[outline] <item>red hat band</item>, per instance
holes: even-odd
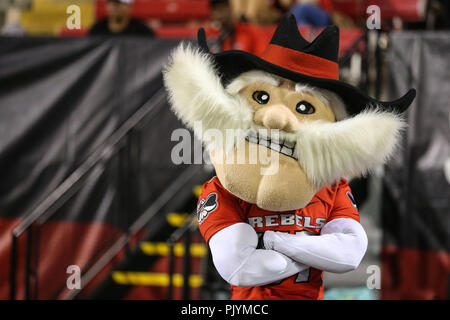
[[[271,43],[262,54],[261,58],[273,64],[295,72],[315,77],[339,80],[339,67],[337,63],[323,58],[277,45]]]

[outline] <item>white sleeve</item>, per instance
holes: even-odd
[[[266,231],[264,235],[264,243],[266,248],[275,250],[299,262],[321,270],[336,273],[344,273],[356,269],[361,261],[366,251],[368,242],[366,233],[360,224],[355,220],[348,218],[337,218],[324,225],[319,236],[294,235],[278,232],[270,231]]]
[[[256,249],[258,242],[258,237],[255,231],[249,224],[243,223],[236,223],[219,231],[210,238],[209,243],[214,264],[220,275],[229,283],[236,286],[259,286],[272,283],[286,278],[308,268],[309,267],[295,261],[281,253],[272,250]]]

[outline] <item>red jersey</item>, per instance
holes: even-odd
[[[359,222],[359,214],[349,187],[348,182],[344,179],[332,186],[327,186],[316,193],[308,205],[301,209],[282,212],[266,211],[253,204],[244,201],[233,195],[222,186],[218,178],[215,177],[203,185],[201,194],[198,201],[197,210],[200,231],[208,245],[212,236],[220,230],[236,223],[249,223],[258,234],[269,230],[287,232],[294,234],[301,232],[307,232],[319,235],[322,227],[331,220],[338,218],[352,218]],[[232,299],[244,300],[249,299],[261,300],[280,299],[323,299],[323,271],[311,267],[304,271],[276,283],[255,287],[239,287],[231,285]]]

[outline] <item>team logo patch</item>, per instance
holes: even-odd
[[[210,213],[214,211],[218,206],[217,199],[217,195],[216,193],[212,193],[208,195],[206,199],[203,199],[198,203],[197,208],[197,218],[199,223],[200,223],[205,220]]]
[[[356,203],[356,202],[353,196],[350,192],[347,191],[346,194],[347,196],[350,200],[355,209],[358,209]]]

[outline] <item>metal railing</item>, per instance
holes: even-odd
[[[133,138],[138,130],[151,120],[166,105],[165,92],[161,89],[146,103],[141,107],[124,123],[60,185],[25,218],[22,223],[12,231],[10,282],[10,299],[16,299],[18,290],[19,261],[24,261],[23,286],[25,299],[33,299],[38,297],[38,274],[37,270],[38,254],[33,246],[39,243],[40,229],[51,217],[79,191],[86,185],[90,175],[97,168],[103,168],[113,156],[118,155],[121,161],[125,161]],[[137,216],[136,220],[131,222],[125,233],[118,237],[103,253],[99,259],[88,265],[88,270],[82,274],[82,285],[80,289],[70,290],[68,294],[63,297],[67,299],[72,299],[122,250],[128,251],[128,245],[131,239],[139,234],[140,239],[145,236],[144,229],[160,211],[179,191],[187,183],[201,170],[201,166],[188,166],[143,213]],[[24,253],[21,260],[18,253],[24,244]],[[66,288],[64,283],[58,295]]]
[[[169,266],[168,270],[169,282],[167,294],[167,299],[172,301],[174,297],[173,286],[174,288],[173,279],[175,271],[175,255],[174,248],[176,243],[183,237],[184,237],[183,283],[182,294],[182,300],[190,300],[190,287],[191,265],[191,253],[192,233],[198,229],[197,219],[195,214],[191,214],[186,220],[183,225],[174,231],[170,236],[167,241],[169,248]]]

